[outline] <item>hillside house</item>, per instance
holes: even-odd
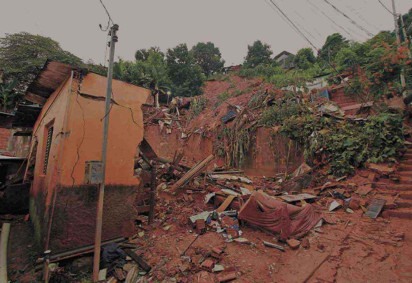
[[[294,64],[293,60],[295,55],[287,51],[282,51],[282,52],[275,56],[274,59],[281,67],[285,69],[289,69],[294,68]]]
[[[25,176],[25,182],[31,182],[30,197],[30,216],[35,232],[36,241],[42,250],[50,250],[54,253],[93,244],[94,240],[96,207],[98,192],[98,185],[90,182],[87,166],[101,159],[103,123],[107,78],[99,75],[86,72],[58,62],[47,62],[45,66],[36,79],[29,87],[25,97],[29,101],[42,105],[42,110],[33,128],[32,143]],[[134,164],[139,145],[143,138],[143,116],[141,108],[151,94],[149,90],[113,79],[113,94],[109,128],[105,195],[103,219],[103,241],[120,237],[130,236],[134,233],[135,202],[140,180],[134,174]]]

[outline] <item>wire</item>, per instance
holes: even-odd
[[[392,11],[380,0],[378,0],[378,1],[384,9],[390,13],[392,15],[394,15]]]
[[[373,24],[370,23],[359,11],[352,7],[347,5],[344,5],[352,12],[362,21],[371,28],[373,28],[378,31],[382,30],[381,29]]]
[[[373,34],[366,29],[351,18],[345,13],[343,12],[334,5],[327,0],[322,0],[329,5],[335,10],[350,21],[351,23],[363,31],[370,36],[373,37]]]
[[[109,22],[114,23],[112,19],[108,10],[104,4],[102,0],[99,0],[105,11],[109,19]]]
[[[283,16],[294,28],[309,44],[316,50],[318,50],[318,49],[308,38],[296,25],[280,8],[273,0],[269,0]]]
[[[352,37],[352,36],[349,32],[349,31],[344,28],[331,18],[322,10],[317,6],[310,1],[311,0],[305,0],[312,6],[312,10],[318,13],[318,9],[320,11],[323,16],[324,16],[330,21],[337,27],[341,29],[343,31],[348,35]]]

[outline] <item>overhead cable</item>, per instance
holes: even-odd
[[[323,16],[324,16],[330,21],[337,27],[339,28],[347,34],[347,35],[352,36],[350,32],[347,29],[340,25],[334,20],[330,17],[322,10],[317,6],[310,1],[311,0],[305,0],[315,9],[313,10],[317,13],[319,10]]]
[[[392,15],[393,15],[393,12],[380,0],[378,0],[378,1],[384,9]]]
[[[318,49],[308,38],[296,25],[282,10],[274,1],[275,0],[269,0],[273,5],[294,28],[309,44],[316,50],[318,50]]]
[[[345,13],[339,9],[333,4],[327,0],[322,0],[329,5],[335,10],[350,21],[351,23],[363,31],[370,36],[373,37],[373,34],[366,29],[351,18]]]

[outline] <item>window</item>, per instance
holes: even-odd
[[[46,130],[47,135],[47,139],[45,147],[44,163],[43,168],[43,173],[46,174],[47,170],[49,157],[52,140],[53,132],[53,127],[51,124]]]

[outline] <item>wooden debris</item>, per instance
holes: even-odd
[[[216,180],[234,181],[243,182],[241,183],[251,184],[252,182],[251,180],[245,177],[238,176],[226,174],[213,174],[209,176],[211,179]]]
[[[116,278],[117,279],[120,281],[122,281],[126,279],[126,277],[125,277],[122,269],[120,268],[115,268],[114,271],[114,275]]]
[[[288,203],[295,202],[303,200],[308,200],[318,198],[315,196],[310,194],[304,193],[296,195],[283,195],[279,197]]]
[[[230,205],[235,198],[235,196],[233,195],[229,195],[226,199],[219,207],[216,211],[219,213],[220,213],[226,210]]]
[[[180,179],[174,184],[171,188],[172,191],[177,189],[189,182],[191,180],[203,171],[207,166],[214,158],[214,155],[211,155],[206,158],[200,162],[198,163],[192,168]]]
[[[130,271],[128,271],[126,278],[125,283],[133,283],[137,282],[137,281],[139,277],[139,271],[137,267],[133,267]]]
[[[285,251],[284,247],[270,242],[264,241],[263,240],[263,244],[268,247],[275,248],[283,252]]]
[[[7,250],[10,231],[10,228],[11,224],[9,223],[3,223],[1,232],[0,247],[0,282],[8,282],[7,275]]]
[[[124,249],[125,253],[133,259],[145,272],[149,272],[151,269],[151,268],[142,257],[138,256],[136,253],[131,250],[127,249]]]

